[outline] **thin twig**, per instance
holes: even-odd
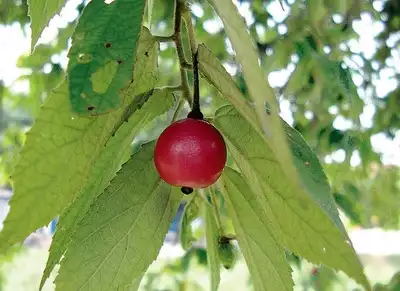
[[[190,90],[188,82],[187,72],[186,70],[189,64],[186,60],[182,43],[181,28],[182,12],[185,6],[186,5],[179,0],[175,0],[175,12],[174,29],[173,40],[175,44],[176,50],[179,60],[182,91],[182,95],[190,104],[192,99]]]
[[[153,35],[153,36],[156,41],[160,43],[169,42],[173,42],[174,40],[174,35],[167,36],[163,36]]]
[[[182,16],[185,22],[187,29],[189,40],[189,42],[192,54],[192,61],[194,55],[197,51],[197,46],[194,32],[194,28],[192,23],[191,14],[189,9],[185,4],[182,12]]]

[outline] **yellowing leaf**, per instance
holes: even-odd
[[[264,209],[258,201],[258,197],[254,194],[240,174],[231,168],[226,167],[222,176],[221,189],[228,206],[229,213],[234,225],[237,238],[241,249],[246,260],[254,287],[255,291],[278,290],[293,290],[293,283],[289,264],[286,260],[283,248],[279,244],[270,228],[270,223]]]
[[[337,222],[337,209],[331,209],[332,197],[329,197],[329,188],[324,185],[325,180],[319,164],[314,160],[306,158],[304,167],[311,167],[310,171],[304,169],[309,177],[302,177],[302,188],[294,188],[286,176],[276,158],[262,138],[232,106],[225,106],[217,111],[214,123],[221,131],[225,137],[231,154],[246,180],[249,187],[258,196],[257,200],[268,218],[270,229],[283,246],[312,262],[318,264],[323,263],[335,269],[343,271],[369,290],[370,286],[363,272],[362,267],[340,222]],[[289,134],[289,139],[295,159],[300,163],[305,154],[303,150],[306,146]]]
[[[111,83],[112,79],[112,78],[115,74],[117,70],[118,65],[116,62],[108,61],[105,65],[105,66],[100,68],[90,76],[90,80],[92,83],[92,87],[94,92],[101,94],[106,92]]]
[[[67,0],[27,0],[29,9],[28,14],[31,20],[31,52],[33,52],[35,46],[40,36],[44,29],[49,23],[49,22],[56,14],[60,12],[66,1]]]
[[[73,110],[82,115],[97,115],[110,112],[122,106],[124,94],[120,91],[127,87],[132,79],[132,68],[136,69],[134,62],[141,29],[146,0],[121,0],[109,2],[102,0],[94,0],[89,2],[83,11],[72,37],[72,45],[68,53],[69,61],[67,70],[69,82],[70,101]]]
[[[121,290],[136,290],[144,273],[152,262],[156,258],[165,238],[166,234],[178,208],[182,195],[179,188],[173,188],[161,180],[155,168],[153,158],[154,142],[143,146],[122,168],[103,193],[98,196],[78,226],[75,234],[61,263],[59,274],[56,280],[56,289],[61,291],[72,290],[94,290],[98,291]]]

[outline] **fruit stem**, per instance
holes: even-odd
[[[200,106],[199,72],[198,65],[198,51],[195,37],[194,28],[192,22],[191,16],[190,9],[185,5],[182,11],[182,16],[186,25],[190,46],[191,52],[191,56],[193,67],[193,91],[194,91],[193,95],[192,110],[188,116],[190,118],[203,119],[203,114],[201,113]]]
[[[205,116],[201,113],[200,104],[199,80],[198,67],[198,54],[197,50],[193,56],[193,85],[194,93],[193,98],[192,109],[190,113],[188,115],[189,118],[201,119]]]

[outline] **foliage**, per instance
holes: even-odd
[[[202,111],[224,136],[229,152],[228,164],[220,181],[205,191],[196,192],[188,199],[180,226],[180,241],[187,254],[178,262],[165,269],[186,275],[190,257],[196,253],[210,269],[211,290],[218,290],[220,268],[226,260],[220,249],[220,239],[228,234],[237,241],[248,266],[254,290],[293,290],[289,260],[300,257],[322,266],[319,284],[329,285],[333,269],[343,271],[367,290],[371,288],[340,219],[336,206],[355,224],[363,226],[378,225],[387,228],[400,227],[398,167],[384,165],[371,142],[372,135],[382,134],[393,140],[399,128],[399,88],[388,90],[383,96],[376,88],[376,80],[389,69],[398,87],[399,74],[392,63],[399,44],[398,38],[400,10],[395,0],[385,0],[380,13],[377,1],[258,1],[194,1],[189,11],[186,1],[160,0],[94,0],[76,7],[81,16],[59,30],[56,42],[35,44],[52,17],[59,13],[66,1],[17,1],[5,0],[0,2],[0,22],[6,25],[16,22],[24,25],[31,20],[31,55],[21,56],[18,66],[29,70],[15,82],[29,81],[29,92],[16,93],[0,79],[1,120],[1,164],[4,183],[14,191],[10,211],[0,235],[0,250],[5,253],[34,231],[59,215],[59,220],[41,285],[45,283],[56,264],[62,264],[56,282],[56,290],[136,290],[147,268],[156,257],[182,197],[178,188],[168,186],[159,178],[153,164],[153,142],[146,143],[132,154],[132,140],[152,140],[170,121],[187,115],[186,100],[191,104],[196,95],[192,95],[189,83],[194,82],[197,72],[193,69],[197,54],[202,80],[200,90]],[[359,37],[355,23],[366,16],[383,23],[383,28],[377,37],[377,49],[370,57],[351,48]],[[194,246],[198,236],[192,230],[191,223],[200,216],[205,222],[206,250]],[[273,76],[279,69],[289,72],[287,80],[272,88],[264,75]],[[279,104],[289,104],[293,119],[292,127],[279,117]],[[373,126],[364,126],[359,115],[370,105],[374,107]],[[68,49],[69,62],[66,69],[52,57],[66,50],[70,37],[73,45]],[[343,162],[325,163],[339,149],[346,154]],[[207,23],[220,17],[221,29],[210,33]],[[338,128],[335,124],[339,116],[352,124],[348,129]],[[243,20],[236,8],[247,7],[250,17]],[[360,164],[351,167],[351,158],[359,154]],[[185,275],[179,281],[180,286],[189,286]],[[285,17],[277,18],[277,8]]]

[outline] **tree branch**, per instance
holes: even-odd
[[[181,0],[175,0],[175,10],[174,29],[174,33],[172,39],[175,44],[176,50],[178,56],[180,68],[181,83],[182,93],[183,98],[187,100],[191,104],[192,99],[191,97],[191,93],[188,82],[187,72],[186,70],[191,66],[186,60],[182,43],[181,28],[182,13],[184,9],[185,5]]]

